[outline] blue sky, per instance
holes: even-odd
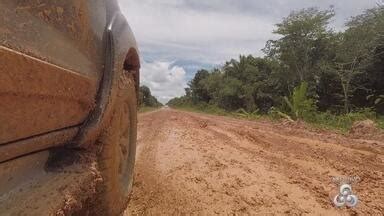
[[[366,9],[374,7],[378,3],[384,2],[383,0],[257,0],[119,0],[121,8],[133,30],[140,49],[142,61],[141,82],[151,88],[152,93],[163,103],[174,97],[183,95],[187,83],[199,68],[210,68],[219,65],[232,58],[236,58],[241,54],[252,54],[256,56],[263,56],[261,51],[267,40],[279,37],[272,34],[275,24],[280,22],[285,17],[289,15],[290,11],[310,7],[318,7],[322,9],[326,9],[333,5],[337,14],[330,25],[337,30],[343,29],[343,24],[352,16],[358,15]]]

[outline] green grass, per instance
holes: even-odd
[[[211,114],[223,116],[227,116],[231,113],[226,112],[226,111],[216,107],[212,106],[207,106],[199,105],[201,106],[194,105],[196,106],[183,106],[171,107],[173,108],[186,111],[201,113]]]
[[[378,125],[379,128],[384,129],[384,116],[379,116],[377,121]]]
[[[343,115],[335,115],[331,113],[327,112],[323,113],[317,112],[307,116],[302,120],[310,125],[315,128],[325,129],[339,132],[343,133],[347,133],[351,128],[354,122],[369,119],[373,120],[377,123],[378,127],[384,129],[384,116],[376,117],[375,113],[368,110],[361,110],[363,111],[351,113]],[[252,113],[249,113],[242,109],[235,112],[229,112],[212,105],[208,105],[189,105],[174,107],[174,108],[183,110],[187,111],[210,114],[222,116],[226,116],[250,120],[257,120],[263,118],[268,119],[272,121],[277,121],[283,118],[283,117],[275,112],[271,112],[270,114],[266,115],[261,115],[256,112]]]
[[[238,118],[251,120],[260,119],[262,116],[258,114],[254,113],[249,113],[242,109],[239,110],[235,112],[229,112],[216,106],[210,105],[205,105],[207,104],[203,105],[187,105],[183,106],[171,107],[173,108],[186,111],[215,115],[222,116],[233,117]]]
[[[139,108],[138,112],[140,113],[151,112],[149,111],[154,111],[160,108],[161,107],[139,107]]]
[[[353,125],[354,122],[358,121],[362,121],[368,119],[370,119],[379,123],[379,121],[376,116],[372,111],[368,110],[361,110],[363,111],[348,113],[350,114],[339,115],[335,115],[328,112],[322,113],[315,113],[309,117],[303,120],[317,127],[334,130],[337,130],[345,133],[349,131]]]
[[[356,121],[361,121],[365,120],[370,119],[376,122],[379,127],[383,127],[383,119],[378,118],[375,113],[368,109],[364,109],[359,111],[353,112],[348,114],[336,115],[329,112],[321,112],[313,111],[308,113],[299,119],[307,123],[316,128],[332,130],[344,133],[348,132]],[[273,110],[269,115],[271,119],[275,120],[278,119],[283,118],[278,110]]]

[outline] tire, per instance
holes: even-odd
[[[135,83],[132,75],[125,71],[119,81],[119,85],[117,89],[117,96],[110,120],[101,136],[100,140],[102,147],[99,157],[99,167],[103,180],[101,199],[101,205],[102,211],[101,215],[109,215],[113,216],[122,214],[127,206],[132,188],[133,184],[134,168],[136,148],[137,126],[137,101]]]

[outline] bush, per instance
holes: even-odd
[[[299,86],[295,87],[293,92],[290,98],[284,97],[284,101],[288,107],[288,111],[289,115],[292,119],[298,120],[296,119],[302,119],[311,118],[316,111],[316,107],[314,102],[313,100],[308,98],[307,96],[308,90],[308,85],[306,82],[302,82]],[[280,115],[282,114],[281,112]]]
[[[345,132],[346,131],[350,130],[354,122],[358,121],[362,121],[367,119],[376,120],[376,114],[370,109],[363,109],[361,110],[341,115],[335,115],[329,112],[321,112],[323,113],[318,112],[314,113],[311,117],[303,119],[306,121],[310,123],[314,124],[318,126],[323,127],[330,129],[339,129]]]
[[[194,111],[210,114],[218,115],[222,115],[226,116],[231,114],[230,113],[223,109],[218,107],[215,105],[214,105],[203,103],[199,104],[197,104],[191,105],[187,107],[187,106],[182,107],[178,107],[185,110]]]

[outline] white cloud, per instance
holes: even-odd
[[[216,64],[242,54],[264,55],[261,51],[267,40],[279,37],[272,34],[275,24],[279,22],[293,10],[310,7],[319,7],[324,10],[333,4],[337,13],[333,25],[337,28],[341,28],[347,19],[360,13],[364,10],[375,5],[376,0],[271,0],[183,0],[120,0],[121,7],[134,31],[140,46],[144,54],[153,55],[162,60],[173,61],[184,59]]]
[[[273,38],[272,32],[274,22],[266,19],[248,14],[236,13],[229,13],[221,11],[209,11],[195,10],[185,6],[185,2],[181,0],[167,0],[163,1],[143,0],[129,0],[125,1],[121,1],[121,7],[134,31],[143,53],[151,53],[155,52],[163,60],[174,61],[176,57],[191,60],[202,61],[208,63],[220,63],[229,58],[236,57],[240,54],[254,54],[261,55],[260,49],[264,46],[267,38]],[[157,50],[153,50],[154,46]]]
[[[172,66],[172,62],[160,62],[162,61],[148,62],[142,60],[141,75],[141,84],[149,87],[152,93],[160,102],[164,103],[168,102],[171,98],[182,96],[184,93],[184,89],[187,84],[186,77],[186,73],[184,69],[178,66]]]
[[[377,0],[250,0],[119,0],[121,8],[134,32],[144,60],[142,74],[142,83],[147,84],[155,94],[163,102],[167,100],[174,95],[178,96],[183,92],[185,77],[192,77],[195,69],[206,65],[219,65],[232,58],[237,58],[239,54],[252,54],[258,56],[264,55],[261,51],[267,40],[279,37],[272,34],[275,24],[280,22],[285,17],[289,15],[290,11],[311,7],[318,7],[322,9],[326,9],[333,5],[337,14],[332,25],[339,30],[348,18],[360,14],[363,10],[375,6]],[[178,74],[178,78],[161,77],[173,71]],[[171,67],[171,62],[175,62],[181,67]],[[193,65],[179,64],[181,62],[192,62]],[[189,74],[185,76],[184,68]],[[156,70],[159,74],[154,74]]]

